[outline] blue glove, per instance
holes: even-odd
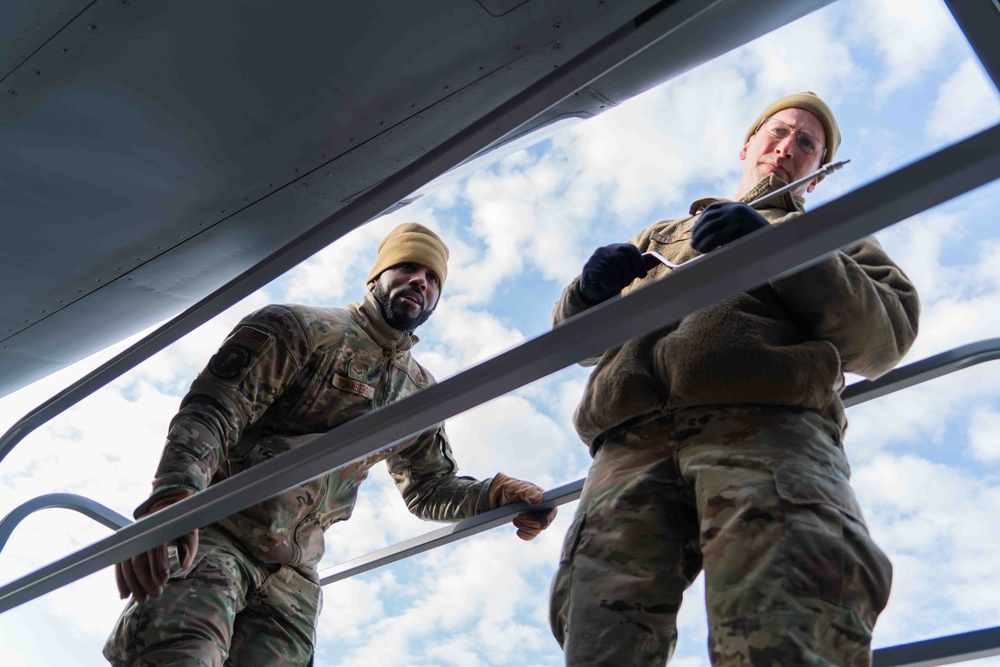
[[[635,245],[626,244],[613,244],[598,248],[584,266],[578,285],[579,294],[584,301],[592,305],[599,303],[618,294],[636,278],[643,278],[648,274],[642,254]]]
[[[700,252],[706,253],[759,229],[770,225],[762,215],[746,204],[735,202],[716,202],[706,207],[692,229],[691,246]]]

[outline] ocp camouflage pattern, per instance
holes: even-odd
[[[127,604],[104,648],[104,655],[114,667],[211,667],[234,666],[303,667],[311,664],[315,643],[315,621],[322,604],[322,592],[315,582],[294,567],[267,565],[253,558],[221,530],[211,526],[201,530],[199,549],[191,568],[171,579],[164,594],[139,605],[133,599]],[[275,619],[281,619],[280,629],[276,627]]]
[[[236,345],[247,351],[246,365],[230,378],[217,375],[211,361],[195,381],[171,423],[164,452],[154,482],[154,494],[179,485],[199,490],[232,476],[434,382],[433,377],[414,360],[409,351],[417,337],[390,328],[378,313],[378,307],[369,296],[364,303],[343,309],[271,305],[243,319],[219,350]],[[410,511],[422,519],[454,522],[488,509],[488,482],[459,476],[443,426],[437,426],[410,440],[308,482],[218,522],[264,562],[285,563],[310,570],[323,557],[323,532],[334,523],[351,517],[359,486],[375,463],[384,460]]]
[[[552,594],[551,620],[554,633],[565,649],[567,665],[594,667],[662,667],[674,652],[677,639],[676,620],[684,592],[704,568],[712,665],[869,666],[872,626],[888,599],[892,570],[889,561],[871,539],[848,481],[850,471],[841,446],[839,425],[813,411],[766,406],[705,406],[637,419],[608,432],[601,441],[564,547]]]
[[[246,665],[311,666],[322,593],[316,566],[324,554],[324,530],[352,514],[359,487],[372,465],[384,460],[409,510],[422,519],[454,522],[489,509],[489,480],[459,477],[443,427],[437,426],[412,439],[325,474],[203,528],[197,558],[191,570],[172,575],[162,595],[140,604],[130,599],[103,650],[113,665]],[[433,377],[409,356],[417,337],[389,328],[369,295],[362,304],[345,309],[271,305],[245,318],[226,339],[193,384],[172,422],[153,488],[153,496],[178,486],[199,490],[233,476],[354,419],[433,383]]]

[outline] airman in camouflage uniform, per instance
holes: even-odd
[[[310,665],[322,595],[316,568],[324,553],[324,530],[351,516],[359,487],[374,464],[384,460],[409,510],[424,520],[454,522],[514,501],[541,502],[540,488],[501,474],[483,481],[459,475],[443,425],[282,493],[178,540],[182,568],[167,579],[166,545],[131,559],[115,568],[122,597],[133,594],[105,647],[105,656],[115,665]],[[171,425],[151,496],[136,512],[137,519],[260,463],[359,416],[434,383],[433,377],[409,355],[417,339],[411,332],[433,312],[446,272],[447,248],[433,232],[413,222],[396,228],[381,244],[364,301],[344,309],[271,305],[242,320],[192,385]],[[530,539],[549,523],[553,513],[520,513],[515,520],[521,538]]]
[[[871,539],[849,482],[849,469],[841,441],[847,424],[840,396],[846,371],[874,378],[895,366],[916,336],[919,302],[912,284],[870,236],[800,272],[731,297],[587,362],[596,365],[575,415],[575,426],[595,457],[552,586],[551,625],[571,667],[661,667],[672,657],[677,641],[676,619],[684,592],[704,569],[711,659],[714,665],[870,665],[872,628],[889,595],[892,565]],[[759,228],[786,223],[802,214],[803,192],[811,192],[818,180],[750,207],[746,204],[832,160],[841,136],[831,109],[814,94],[804,93],[776,100],[750,128],[740,156],[746,163],[736,202],[713,198],[695,201],[688,217],[655,223],[627,243],[599,248],[556,305],[553,315],[556,324],[605,299],[669,275],[669,267],[646,264],[641,253],[652,249],[676,264],[687,261]]]

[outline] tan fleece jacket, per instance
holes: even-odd
[[[612,349],[583,365],[596,364],[574,418],[579,436],[594,449],[595,440],[607,430],[639,415],[701,405],[769,404],[813,409],[846,427],[846,418],[839,394],[844,386],[844,371],[875,379],[895,366],[915,340],[920,307],[915,288],[900,268],[893,263],[874,237],[865,237],[816,265],[691,314],[680,321]],[[642,251],[655,250],[673,262],[685,261],[700,254],[690,246],[691,229],[700,211],[720,198],[695,200],[688,217],[654,223],[630,241]],[[802,215],[802,198],[787,194],[756,207],[771,224],[781,224]],[[553,311],[554,325],[589,308],[577,291],[578,276],[564,291]],[[742,198],[746,203],[785,183],[771,175]],[[623,295],[671,272],[666,266],[658,266],[623,290]]]

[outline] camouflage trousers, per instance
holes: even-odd
[[[759,406],[690,409],[641,418],[606,433],[596,454],[553,581],[550,616],[552,628],[571,667],[662,667],[673,654],[677,639],[676,617],[685,591],[704,568],[712,665],[823,665],[856,666],[871,664],[871,629],[889,597],[892,565],[870,537],[848,479],[849,469],[836,425],[811,411]]]
[[[115,666],[143,667],[186,666],[208,667],[261,665],[286,667],[310,665],[315,644],[315,625],[321,606],[321,587],[292,567],[275,565],[269,567],[251,558],[220,531],[209,527],[200,531],[199,549],[193,567],[181,576],[170,579],[161,596],[140,604],[130,599],[105,645],[104,656]]]

